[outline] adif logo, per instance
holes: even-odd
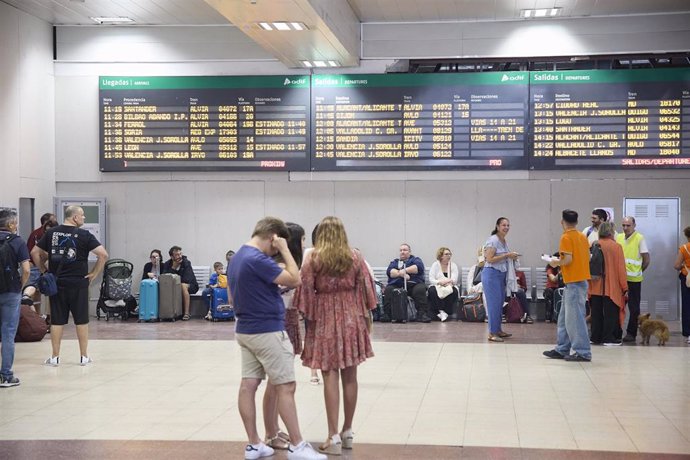
[[[286,78],[285,78],[284,82],[284,86],[291,85],[301,85],[306,83],[306,79],[304,78],[299,78],[291,80],[292,79]]]
[[[502,79],[501,77],[501,82],[512,81],[524,81],[526,77],[522,74],[512,74],[514,75],[503,74]]]

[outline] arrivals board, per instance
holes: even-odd
[[[675,69],[605,70],[549,72],[530,72],[531,145],[530,169],[648,168],[663,167],[667,168],[690,167],[690,68]]]
[[[309,170],[309,127],[310,81],[306,76],[257,76],[245,77],[212,76],[208,77],[99,77],[100,99],[100,171],[185,170]]]
[[[312,170],[423,170],[446,169],[527,169],[526,144],[527,140],[528,72],[505,73],[442,74],[312,75]]]

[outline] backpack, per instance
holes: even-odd
[[[600,245],[598,242],[594,242],[590,248],[590,263],[589,263],[591,279],[601,279],[604,275],[604,256]]]
[[[2,271],[0,274],[0,293],[5,293],[10,292],[12,285],[18,278],[18,270],[16,256],[10,244],[11,241],[18,236],[13,234],[9,234],[0,241],[0,267]]]

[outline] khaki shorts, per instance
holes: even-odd
[[[286,331],[257,334],[235,334],[237,342],[241,349],[242,365],[242,378],[263,380],[267,374],[270,383],[276,385],[290,383],[295,381],[293,348]]]

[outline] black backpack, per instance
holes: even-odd
[[[18,236],[13,234],[9,234],[0,240],[0,267],[2,271],[0,274],[0,293],[5,293],[10,292],[12,285],[18,278],[18,270],[16,256],[10,244],[11,241]]]
[[[603,277],[605,268],[604,263],[604,257],[603,252],[599,243],[594,241],[590,248],[590,263],[589,263],[591,279],[595,280]]]

